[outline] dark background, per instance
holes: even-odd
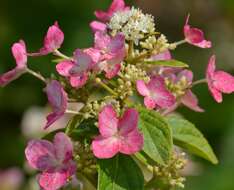
[[[0,74],[14,67],[15,62],[11,54],[10,48],[12,44],[22,38],[26,41],[27,46],[30,51],[35,51],[42,46],[42,40],[47,29],[53,22],[57,20],[65,34],[65,41],[61,51],[71,56],[73,49],[92,46],[92,34],[89,28],[89,22],[95,18],[93,14],[95,9],[106,9],[111,1],[109,0],[40,0],[0,0]],[[190,22],[193,26],[197,26],[205,31],[206,37],[213,42],[213,48],[208,50],[201,49],[187,45],[180,46],[172,55],[176,58],[190,64],[196,79],[203,78],[209,57],[213,54],[217,54],[217,63],[218,67],[234,74],[234,0],[137,0],[130,3],[138,6],[146,12],[153,14],[156,19],[156,25],[158,30],[166,35],[171,42],[178,41],[183,38],[182,28],[187,14],[191,13]],[[206,85],[202,85],[195,88],[194,91],[199,97],[200,105],[207,111],[203,114],[192,112],[185,108],[181,109],[181,112],[200,129],[209,140],[219,158],[220,162],[217,166],[212,165],[205,161],[195,158],[191,158],[196,162],[195,170],[199,170],[197,175],[195,171],[193,177],[189,177],[186,184],[186,189],[193,190],[234,190],[233,178],[234,174],[234,95],[224,96],[224,102],[220,104],[215,103],[208,91]],[[25,141],[21,134],[20,126],[23,113],[29,108],[34,105],[38,105],[42,106],[46,105],[46,98],[42,90],[43,84],[30,76],[26,75],[4,88],[0,88],[0,168],[5,169],[9,167],[16,166],[23,167],[24,161],[24,153]],[[48,56],[43,58],[29,59],[29,67],[35,70],[40,70],[43,75],[48,76],[54,69],[55,64],[50,61],[52,57]]]

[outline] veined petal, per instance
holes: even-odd
[[[118,132],[118,120],[117,115],[114,109],[111,105],[108,105],[103,108],[103,110],[99,113],[99,117],[98,124],[99,130],[102,136],[106,138],[106,137],[110,137],[114,135]]]
[[[107,50],[108,48],[108,52],[115,54],[119,54],[118,53],[121,49],[125,48],[125,36],[123,34],[119,33],[117,35],[113,37],[108,45]]]
[[[142,96],[149,96],[150,94],[150,93],[144,81],[142,80],[137,80],[136,84],[137,90]]]
[[[80,88],[85,85],[88,79],[88,77],[87,73],[83,73],[82,75],[78,76],[70,77],[70,83],[72,87],[76,88]]]
[[[233,93],[234,91],[234,77],[231,75],[223,71],[216,71],[213,77],[213,86],[218,90],[224,93]]]
[[[176,83],[177,82],[180,81],[184,76],[185,78],[188,83],[189,86],[192,82],[193,80],[193,72],[189,70],[188,71],[187,69],[182,71],[178,74],[177,79]]]
[[[65,61],[61,62],[56,65],[56,69],[59,74],[66,77],[70,76],[70,75],[69,71],[74,67],[75,63],[71,61]]]
[[[105,33],[99,31],[95,33],[95,48],[101,50],[106,50],[108,45],[109,44],[111,40],[110,36],[109,36]]]
[[[25,42],[22,40],[21,39],[18,43],[14,43],[12,47],[12,53],[16,61],[17,67],[19,68],[23,68],[27,67],[27,55]]]
[[[0,86],[3,87],[7,85],[14,80],[18,78],[24,73],[26,72],[25,69],[21,69],[16,67],[16,68],[13,69],[1,75],[0,76]]]
[[[105,73],[106,78],[110,79],[116,76],[120,70],[121,69],[121,65],[119,64],[111,63],[110,61],[106,63],[104,70],[106,74]]]
[[[148,109],[152,109],[156,108],[156,103],[154,99],[148,96],[147,95],[144,99],[144,104]]]
[[[101,22],[97,21],[92,21],[90,24],[90,26],[93,32],[96,33],[97,31],[104,32],[107,30],[107,25]]]

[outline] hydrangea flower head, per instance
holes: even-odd
[[[188,43],[201,48],[211,48],[212,44],[211,41],[209,41],[205,40],[204,34],[203,31],[197,28],[192,28],[189,24],[189,17],[190,17],[188,14],[184,28],[184,33],[185,39]]]
[[[12,53],[16,61],[16,67],[13,69],[1,75],[0,76],[0,86],[3,87],[10,83],[12,81],[16,79],[22,75],[22,74],[26,72],[27,66],[27,55],[26,48],[25,44],[23,40],[21,40],[17,43],[14,43],[12,47]]]
[[[31,140],[28,144],[25,150],[25,154],[28,162],[31,167],[38,170],[42,172],[39,176],[39,183],[42,188],[46,190],[57,190],[64,186],[67,182],[70,177],[75,174],[76,168],[75,162],[72,160],[73,156],[73,146],[71,140],[64,133],[60,132],[55,135],[53,143],[49,141],[45,140]]]
[[[99,115],[98,125],[99,129],[100,135],[95,138],[92,143],[92,147],[94,155],[99,158],[111,158],[119,152],[125,154],[131,155],[141,150],[143,146],[143,136],[139,131],[137,127],[138,123],[138,112],[134,109],[127,109],[121,118],[118,118],[116,113],[114,109],[111,105],[108,105],[103,108]]]
[[[47,128],[56,121],[64,115],[67,107],[67,98],[68,100],[67,94],[64,90],[62,86],[58,81],[54,80],[52,80],[46,87],[45,91],[46,91],[49,102],[51,104],[53,111],[53,113],[49,114],[47,117],[47,123],[45,127],[45,129]]]
[[[113,0],[112,4],[111,5],[107,11],[106,12],[104,11],[100,11],[102,10],[95,11],[95,15],[100,21],[104,22],[108,22],[114,14],[115,13],[119,11],[129,10],[129,7],[125,5],[125,4],[124,0]]]
[[[86,82],[88,78],[88,71],[93,67],[94,63],[94,62],[91,56],[87,53],[86,52],[79,49],[77,49],[74,53],[74,60],[72,61],[67,60],[59,63],[56,67],[57,71],[60,75],[64,76],[70,79],[70,83],[72,87],[79,88],[83,86]]]
[[[164,80],[161,76],[153,76],[147,85],[143,80],[138,80],[137,83],[137,89],[139,93],[143,96],[144,96],[144,102],[145,106],[149,109],[153,109],[157,107],[158,106],[161,108],[168,108],[173,105],[176,101],[175,97],[166,89],[166,86]]]
[[[217,102],[220,103],[222,102],[222,93],[224,93],[229,94],[234,92],[234,77],[231,75],[223,71],[216,71],[216,65],[215,60],[216,62],[216,57],[213,55],[210,59],[208,65],[206,73],[206,76],[208,84],[209,89],[212,95]]]

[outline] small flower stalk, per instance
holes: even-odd
[[[170,42],[165,35],[161,34],[152,15],[144,13],[138,8],[128,6],[123,0],[113,0],[111,6],[105,11],[99,10],[95,12],[96,19],[90,23],[90,28],[93,32],[93,46],[82,49],[78,47],[71,56],[64,55],[60,50],[64,40],[64,34],[57,21],[50,26],[44,38],[43,47],[34,53],[30,53],[23,40],[13,44],[12,53],[16,61],[16,67],[0,76],[0,86],[5,87],[25,73],[30,74],[43,82],[45,94],[52,111],[47,115],[47,124],[41,128],[46,129],[67,114],[72,115],[69,123],[58,131],[54,131],[50,134],[53,138],[46,137],[39,140],[31,140],[25,150],[25,155],[29,165],[40,173],[37,178],[40,189],[48,190],[59,190],[70,186],[74,180],[78,181],[81,188],[88,189],[87,184],[91,185],[93,189],[106,190],[113,183],[122,188],[128,190],[183,188],[185,179],[179,172],[186,166],[185,154],[175,154],[175,145],[180,146],[186,150],[198,149],[192,153],[216,164],[218,161],[210,146],[198,130],[185,119],[174,114],[180,106],[184,106],[196,112],[204,112],[203,106],[199,104],[198,98],[193,92],[193,86],[202,83],[206,83],[213,98],[219,103],[223,102],[222,94],[230,94],[234,92],[234,76],[220,70],[216,70],[215,55],[211,57],[208,64],[205,79],[193,82],[194,74],[187,64],[174,59],[171,53],[183,43],[187,43],[203,49],[212,47],[212,43],[205,39],[203,31],[189,25],[189,15],[184,26],[184,39],[178,42]],[[55,74],[53,78],[44,76],[38,72],[30,69],[27,63],[28,56],[35,58],[39,56],[45,56],[51,53],[58,61],[55,67]],[[187,141],[182,138],[179,145],[173,140],[185,134],[175,134],[174,127],[178,128],[177,133],[182,132],[184,127],[191,129],[196,140]],[[69,103],[82,103],[82,108],[69,109]],[[146,170],[151,173],[151,178],[147,178],[142,174]],[[206,143],[201,148],[198,139]]]

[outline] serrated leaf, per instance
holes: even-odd
[[[170,128],[167,123],[162,116],[158,113],[154,111],[145,109],[146,108],[138,108],[140,115],[139,127],[143,133],[144,137],[144,144],[143,151],[153,160],[159,164],[164,165],[168,163],[171,157],[172,149],[172,136]]]
[[[146,61],[143,63],[148,64],[159,66],[175,67],[180,68],[185,68],[189,67],[186,63],[176,60],[163,60],[159,61]]]
[[[140,169],[133,159],[129,156],[128,156],[120,154],[110,159],[108,159],[98,160],[99,168],[98,186],[98,190],[143,190],[144,186],[144,178],[142,173]]]
[[[213,163],[213,164],[217,164],[219,162],[218,161],[211,147],[206,139],[200,131],[190,122],[184,119],[174,116],[170,116],[167,120],[171,128],[172,128],[174,143],[179,146],[187,150],[191,153],[201,157]]]

